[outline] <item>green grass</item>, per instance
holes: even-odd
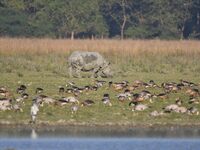
[[[72,115],[70,111],[70,104],[66,106],[46,105],[40,108],[38,116],[38,122],[42,123],[43,122],[51,124],[113,124],[124,124],[129,125],[142,124],[146,125],[153,124],[178,124],[182,125],[187,124],[200,124],[199,116],[183,114],[172,113],[157,117],[150,117],[149,113],[155,110],[159,111],[165,106],[169,104],[174,103],[176,98],[179,97],[184,101],[183,105],[187,107],[191,106],[187,103],[189,96],[183,91],[170,94],[168,100],[155,99],[153,103],[145,102],[153,107],[143,112],[132,112],[128,105],[129,101],[122,103],[117,101],[116,95],[119,93],[112,89],[108,89],[108,85],[106,84],[96,92],[92,91],[87,95],[83,93],[78,99],[82,101],[88,98],[95,101],[95,105],[91,107],[80,107],[79,111],[76,114]],[[4,111],[0,111],[0,122],[21,123],[27,123],[30,119],[30,109],[32,101],[35,95],[35,90],[38,86],[44,88],[44,94],[57,99],[62,96],[58,94],[58,87],[66,85],[68,81],[74,81],[78,86],[93,84],[94,79],[85,78],[83,79],[69,78],[67,71],[67,60],[68,54],[58,53],[54,52],[45,54],[39,53],[33,54],[23,53],[6,55],[1,53],[0,58],[0,70],[1,74],[0,79],[0,86],[5,86],[17,97],[20,95],[16,94],[16,88],[21,84],[28,85],[27,93],[30,93],[30,98],[25,100],[25,104],[21,104],[24,112]],[[200,83],[200,66],[199,55],[192,56],[188,56],[184,54],[176,55],[167,55],[147,53],[142,53],[137,56],[125,56],[113,55],[106,56],[111,62],[115,75],[113,78],[102,80],[111,81],[115,81],[119,82],[123,80],[127,80],[131,83],[135,80],[142,80],[146,82],[152,79],[159,84],[163,82],[173,81],[177,82],[181,79],[189,80],[196,83]],[[104,93],[108,93],[111,95],[112,107],[104,106],[101,101],[102,97]],[[150,88],[149,90],[153,93],[158,93],[162,92],[162,89],[156,89]],[[200,110],[200,106],[196,104],[195,106]],[[143,89],[139,89],[133,92],[138,92]],[[70,96],[70,94],[65,94],[65,96]]]
[[[96,92],[92,91],[87,95],[84,94],[80,95],[79,100],[82,101],[88,98],[95,101],[95,105],[91,107],[81,107],[77,114],[72,115],[70,111],[70,104],[66,106],[45,105],[45,106],[40,108],[40,111],[38,117],[39,122],[56,123],[56,122],[74,124],[78,123],[89,124],[155,124],[166,124],[170,123],[175,124],[191,124],[200,123],[198,117],[198,116],[193,115],[177,114],[173,113],[158,117],[150,117],[149,113],[154,110],[161,110],[161,108],[171,103],[174,103],[176,98],[179,97],[185,101],[183,105],[189,107],[186,101],[190,98],[183,92],[170,94],[169,99],[165,100],[155,99],[153,105],[148,102],[144,102],[152,106],[149,110],[142,112],[132,112],[128,105],[129,101],[122,103],[117,101],[116,96],[117,92],[112,89],[107,89],[107,84],[100,89]],[[41,73],[26,72],[23,77],[19,77],[13,73],[6,73],[1,75],[1,85],[7,86],[14,94],[19,82],[26,85],[32,83],[28,88],[27,92],[30,94],[30,98],[26,100],[25,104],[22,104],[23,112],[19,112],[7,111],[0,113],[0,120],[7,121],[14,123],[27,123],[30,118],[30,113],[31,99],[35,96],[34,92],[36,87],[42,87],[45,89],[44,94],[55,98],[59,98],[58,89],[58,85],[65,85],[70,79],[53,74],[47,73],[39,74]],[[152,78],[159,83],[166,81],[176,81],[183,77],[187,79],[191,77],[190,75],[174,74],[170,74],[166,75],[153,73],[134,73],[132,76],[114,78],[111,80],[117,81],[121,81],[126,78],[130,82],[136,79],[141,79],[147,81]],[[113,105],[112,107],[104,106],[101,102],[102,95],[106,92],[110,93]],[[94,83],[92,79],[71,79],[78,85],[85,85]],[[161,89],[152,89],[148,89],[153,93],[158,93],[162,91]],[[199,81],[199,77],[194,77],[192,81]],[[143,89],[139,89],[134,92],[140,91]],[[64,96],[70,96],[68,93]],[[197,105],[198,109],[200,109],[199,105]],[[17,94],[14,95],[17,97]],[[108,81],[111,79],[107,79]]]

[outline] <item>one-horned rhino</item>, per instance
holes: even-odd
[[[84,72],[88,72],[91,78],[92,77],[99,77],[97,76],[106,77],[111,77],[112,75],[110,67],[110,63],[105,60],[98,52],[92,52],[80,51],[76,51],[72,53],[68,59],[69,69],[70,78],[71,76],[80,78]]]

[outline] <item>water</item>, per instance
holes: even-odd
[[[42,128],[37,129],[25,128],[7,128],[0,131],[0,150],[68,150],[115,150],[160,150],[158,149],[167,150],[200,150],[200,128],[181,128],[177,127],[169,128],[119,128],[112,128],[78,127],[69,127],[67,128]]]

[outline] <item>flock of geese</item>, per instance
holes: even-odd
[[[35,89],[35,96],[32,100],[31,115],[35,117],[32,119],[34,122],[38,111],[40,106],[41,107],[45,104],[52,104],[61,106],[66,105],[70,103],[70,108],[72,113],[76,113],[81,107],[79,106],[90,106],[95,105],[96,101],[97,100],[87,99],[81,102],[78,96],[84,93],[87,94],[91,91],[97,91],[104,86],[107,89],[113,90],[117,92],[116,98],[110,98],[110,93],[104,93],[101,100],[104,105],[111,107],[115,100],[122,102],[129,102],[130,110],[135,111],[143,111],[147,109],[152,107],[151,105],[156,102],[162,99],[168,101],[170,93],[174,93],[183,92],[188,95],[187,102],[185,99],[184,101],[178,97],[173,100],[175,102],[163,107],[160,111],[156,110],[152,111],[149,115],[154,116],[160,116],[171,112],[187,114],[194,114],[199,115],[198,105],[200,101],[200,96],[199,85],[189,81],[184,80],[180,80],[178,83],[174,82],[166,82],[159,85],[152,80],[147,83],[140,80],[136,80],[131,83],[127,81],[117,82],[109,82],[101,80],[95,80],[94,85],[87,85],[83,87],[77,86],[74,82],[70,82],[64,87],[60,87],[57,89],[60,96],[60,98],[56,99],[49,96],[43,94],[45,89],[39,87]],[[8,88],[4,87],[0,87],[0,112],[3,111],[10,110],[23,112],[23,109],[20,104],[30,98],[29,94],[27,92],[27,85],[20,85],[16,90],[16,94],[20,97],[14,98],[14,94],[10,92]],[[154,94],[149,91],[149,87],[155,89],[157,88],[162,90],[162,92],[158,94]],[[70,94],[70,96],[64,97],[65,93]],[[187,103],[187,108],[182,104]],[[36,112],[32,112],[35,108],[36,108]],[[135,92],[136,90],[141,92]],[[148,101],[148,103],[144,102]]]

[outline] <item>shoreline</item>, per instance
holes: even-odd
[[[4,122],[0,122],[0,128],[36,128],[40,129],[47,128],[62,128],[75,127],[73,128],[80,127],[87,128],[91,127],[100,128],[115,128],[120,129],[120,128],[124,129],[137,128],[192,128],[190,127],[200,128],[200,123],[186,124],[187,123],[180,124],[170,123],[172,124],[166,123],[161,123],[149,124],[129,123],[103,123],[105,124],[99,123],[84,123],[86,122],[78,123],[71,123],[67,122],[63,123],[55,122],[57,123],[53,123],[41,121],[35,124],[25,123],[18,123]]]

